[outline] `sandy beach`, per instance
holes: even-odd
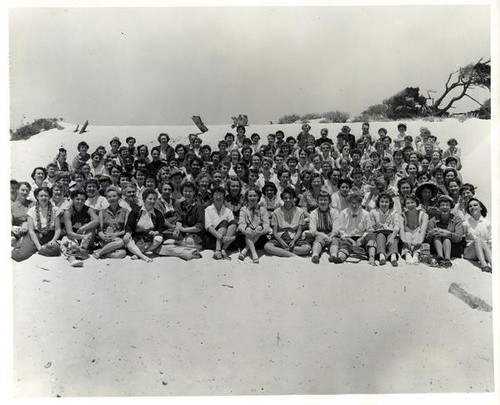
[[[338,394],[493,392],[493,346],[492,313],[473,309],[447,291],[452,283],[458,283],[468,292],[492,305],[491,276],[465,260],[457,259],[450,270],[402,264],[397,269],[388,266],[372,268],[368,263],[332,265],[323,256],[319,265],[312,265],[309,259],[283,259],[263,257],[260,265],[238,261],[234,253],[232,261],[214,262],[209,251],[204,251],[202,259],[189,262],[174,258],[157,258],[150,264],[129,260],[87,260],[81,269],[71,268],[65,259],[35,256],[25,262],[12,264],[14,309],[14,395],[19,396],[139,396],[183,395]],[[94,148],[101,144],[107,146],[111,137],[135,135],[143,144],[154,145],[159,132],[169,132],[173,144],[186,141],[189,132],[196,132],[194,127],[89,127],[89,132],[79,136],[72,132],[76,125],[64,123],[65,130],[52,130],[25,141],[11,142],[12,176],[18,180],[27,179],[33,167],[47,164],[61,145],[65,146],[73,157],[77,142],[84,139]],[[464,179],[478,186],[477,196],[491,207],[489,121],[451,119],[440,122],[408,121],[408,134],[416,135],[421,126],[427,126],[444,146],[448,138],[456,137],[462,150]],[[301,125],[255,125],[246,129],[263,135],[281,128],[288,135],[297,135]],[[210,131],[201,137],[212,146],[231,128],[227,126],[210,126]],[[313,124],[313,135],[325,126],[335,135],[343,124]],[[372,132],[383,125],[394,135],[397,123],[372,123]],[[361,124],[350,124],[357,135]],[[30,156],[30,164],[26,166],[24,156]]]

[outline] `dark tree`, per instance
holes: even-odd
[[[469,98],[481,105],[483,105],[467,93],[470,90],[477,88],[486,88],[491,91],[491,70],[490,59],[483,63],[481,58],[477,63],[462,67],[457,71],[450,73],[449,77],[445,84],[445,88],[442,94],[428,107],[430,114],[438,116],[443,116],[448,114],[448,110],[452,107],[454,103],[465,97]],[[455,95],[445,103],[444,99],[451,95],[452,91]]]

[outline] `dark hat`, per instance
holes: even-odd
[[[105,181],[109,181],[112,182],[112,180],[110,176],[106,174],[102,174],[98,179],[99,182]]]
[[[183,171],[179,169],[176,167],[175,167],[170,170],[170,177],[172,177],[176,175],[182,175],[180,176],[184,177],[184,175]]]
[[[450,138],[447,142],[448,145],[450,145],[450,143],[455,142],[453,143],[458,144],[457,140],[454,138]]]
[[[448,156],[450,157],[447,157],[445,161],[445,165],[449,166],[449,162],[454,161],[457,163],[458,163],[458,159],[457,158],[453,156]]]
[[[119,144],[120,146],[122,143],[119,138],[115,136],[115,137],[112,138],[110,142],[110,146],[114,141],[117,141]]]
[[[346,200],[349,203],[356,199],[360,200],[358,201],[363,201],[364,197],[364,193],[361,191],[359,191],[355,190],[357,191],[352,191],[347,195]]]
[[[264,186],[262,187],[262,191],[265,193],[268,188],[272,188],[276,194],[277,192],[277,186],[272,182],[265,182]]]
[[[425,183],[420,184],[415,191],[415,195],[421,200],[422,200],[422,192],[424,188],[426,188],[431,189],[432,193],[432,195],[431,199],[437,198],[436,197],[438,192],[438,188],[436,184],[432,182],[423,182]]]
[[[442,201],[446,201],[450,203],[451,208],[453,209],[455,204],[453,199],[450,196],[446,195],[441,195],[438,199],[437,203],[438,207],[439,205]]]

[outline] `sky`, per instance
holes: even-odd
[[[115,8],[33,8],[9,9],[10,93],[11,129],[40,117],[63,117],[67,122],[80,123],[88,119],[93,125],[191,125],[191,115],[200,115],[207,124],[231,123],[231,116],[247,114],[253,124],[266,124],[286,114],[341,110],[356,116],[370,105],[377,104],[406,87],[419,87],[424,94],[427,89],[441,90],[449,74],[457,68],[490,56],[490,10],[489,6],[435,6],[319,7],[267,7]],[[489,96],[485,90],[474,94],[482,101]],[[478,108],[474,103],[468,102],[466,110]]]

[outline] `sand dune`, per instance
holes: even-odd
[[[210,252],[203,252],[204,259],[188,263],[174,258],[159,258],[149,265],[125,259],[120,261],[88,259],[83,269],[71,269],[63,258],[53,259],[37,256],[23,263],[13,263],[14,309],[14,380],[16,396],[208,395],[486,392],[493,391],[492,313],[474,310],[447,291],[453,281],[491,305],[491,277],[464,260],[455,260],[453,269],[432,269],[426,266],[372,267],[365,263],[333,266],[323,257],[319,265],[313,266],[308,259],[295,260],[263,257],[258,267],[249,261],[213,262]],[[12,142],[12,176],[19,180],[27,178],[35,165],[46,165],[61,144],[73,152],[82,137],[93,147],[107,144],[112,137],[133,135],[148,145],[153,145],[159,132],[169,132],[174,143],[186,141],[189,132],[195,132],[195,127],[91,127],[83,136],[71,132],[76,125],[67,124],[64,131],[51,130],[26,141]],[[408,122],[408,133],[415,135],[421,126],[427,126],[444,145],[449,137],[456,137],[463,152],[463,178],[479,187],[478,196],[490,207],[489,122],[471,119],[466,121]],[[301,125],[250,126],[248,131],[264,135],[282,128],[287,135],[297,135]],[[209,126],[211,131],[201,136],[213,147],[230,126]],[[320,124],[311,130],[314,135],[325,125],[333,135],[340,131],[341,124]],[[397,123],[372,123],[372,134],[382,125],[395,135]],[[360,124],[351,124],[354,134],[360,134]]]

